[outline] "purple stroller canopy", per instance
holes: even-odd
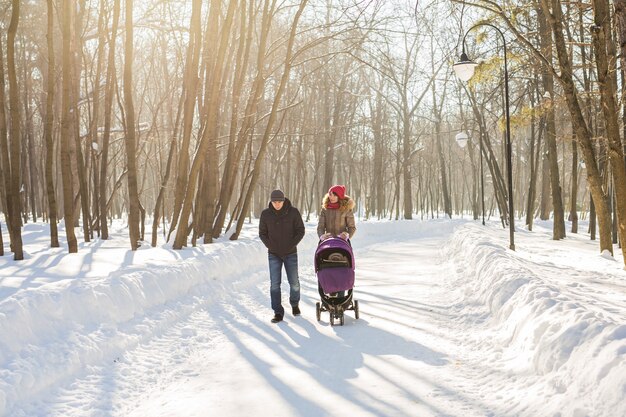
[[[352,271],[355,267],[354,257],[353,255],[352,248],[348,242],[340,238],[329,238],[319,244],[316,250],[314,263],[316,272],[319,270],[321,257],[322,254],[332,252],[336,250],[336,252],[343,252],[349,259]]]
[[[348,290],[353,288],[355,280],[355,266],[352,249],[348,242],[340,238],[331,238],[320,243],[316,251],[314,263],[317,276],[320,285],[324,293],[330,293]]]

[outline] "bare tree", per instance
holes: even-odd
[[[9,170],[9,174],[10,182],[7,188],[7,202],[10,207],[9,226],[11,229],[11,249],[14,254],[14,260],[23,260],[23,246],[21,232],[21,200],[20,196],[21,188],[21,124],[19,108],[19,98],[17,76],[15,57],[15,40],[19,22],[20,10],[20,0],[13,0],[11,18],[7,34],[7,65],[9,84],[9,104],[11,124],[9,136],[10,140],[9,150],[10,158],[10,165],[6,164],[5,170]]]
[[[198,83],[198,66],[202,42],[200,22],[201,10],[201,2],[194,1],[192,8],[192,22],[190,26],[191,35],[187,51],[187,58],[185,66],[185,79],[183,87],[183,93],[185,98],[183,116],[183,121],[182,140],[178,152],[178,158],[176,176],[173,217],[170,231],[168,235],[168,240],[173,228],[179,223],[179,217],[186,191],[188,178],[189,152],[196,102]]]
[[[236,1],[232,1],[229,5],[225,20],[221,38],[219,39],[217,55],[211,67],[212,71],[211,81],[207,87],[206,122],[200,142],[191,167],[184,200],[178,224],[177,232],[173,247],[180,250],[187,243],[188,227],[188,223],[191,212],[199,174],[206,157],[212,146],[217,132],[213,129],[217,121],[219,109],[219,88],[224,62],[224,57],[228,43],[228,34],[233,19]],[[213,23],[215,24],[220,13],[217,0],[213,0],[211,4],[210,13],[213,14]]]
[[[0,36],[0,153],[1,157],[0,170],[0,179],[1,183],[0,194],[0,205],[4,210],[5,216],[11,243],[12,243],[13,230],[11,217],[13,206],[9,203],[8,198],[11,188],[11,180],[10,157],[8,145],[8,141],[7,122],[5,108],[5,88],[4,55],[2,45],[2,39]],[[1,246],[2,255],[4,255],[4,245]]]
[[[558,240],[565,237],[564,209],[562,199],[556,141],[556,126],[555,115],[553,106],[548,106],[546,120],[545,145],[547,149],[547,157],[550,170],[550,181],[553,213],[554,217],[553,234],[553,239]],[[539,25],[539,35],[542,52],[546,57],[552,57],[552,44],[548,22],[542,9],[538,7]],[[542,68],[542,81],[544,90],[550,97],[554,97],[554,79],[549,69],[544,62]]]
[[[132,250],[136,250],[139,246],[140,234],[139,226],[140,220],[140,205],[137,182],[136,149],[137,147],[135,114],[133,96],[133,79],[132,75],[133,55],[133,0],[126,0],[125,15],[125,34],[126,32],[124,55],[124,95],[126,122],[125,137],[125,143],[127,167],[127,183],[129,202],[129,213],[128,220],[130,244]]]
[[[608,0],[593,0],[592,4],[594,15],[594,25],[591,30],[594,47],[595,57],[600,95],[608,142],[608,155],[611,165],[611,170],[615,192],[615,209],[619,220],[618,229],[619,238],[622,243],[621,248],[626,263],[626,211],[626,163],[624,159],[624,151],[621,141],[618,115],[617,90],[616,51],[611,29],[610,6]]]
[[[120,0],[114,0],[112,25],[110,37],[108,41],[107,75],[106,74],[104,109],[104,128],[102,134],[102,143],[100,157],[100,170],[99,199],[100,203],[99,212],[100,219],[101,239],[109,239],[107,217],[109,204],[106,195],[108,176],[109,153],[111,129],[111,124],[113,101],[116,75],[115,56],[116,42],[120,13]]]
[[[63,190],[64,217],[69,253],[77,253],[78,247],[74,229],[73,199],[74,195],[73,186],[73,180],[71,164],[72,156],[72,149],[70,143],[70,138],[73,134],[72,119],[72,113],[76,107],[76,103],[72,101],[71,95],[72,67],[71,60],[72,14],[72,9],[73,1],[69,0],[62,0],[62,21],[63,45],[62,71],[63,75],[62,86],[62,119],[61,142],[61,163]]]
[[[261,71],[257,72],[244,117],[244,122],[239,135],[237,131],[239,120],[239,107],[247,69],[254,25],[252,20],[255,16],[253,8],[253,0],[250,0],[250,7],[245,8],[246,2],[242,1],[240,9],[240,37],[238,45],[232,89],[231,119],[229,127],[227,156],[225,160],[219,197],[216,207],[216,214],[212,234],[213,238],[217,238],[221,233],[228,211],[228,203],[231,199],[234,191],[236,174],[239,166],[239,162],[244,151],[248,133],[251,128],[250,121],[261,95],[260,94],[264,79]],[[262,68],[266,56],[265,51],[269,24],[266,28],[262,26],[259,41],[257,60],[257,67]]]
[[[277,117],[278,107],[280,103],[291,71],[293,50],[298,23],[306,5],[309,0],[301,0],[297,11],[291,25],[285,56],[283,72],[279,84],[275,93],[270,114],[264,131],[259,150],[254,161],[254,167],[251,175],[250,184],[237,221],[236,230],[230,238],[232,240],[237,239],[243,226],[245,213],[249,210],[253,190],[259,178],[260,174],[261,162],[266,151],[273,128]]]
[[[57,205],[54,184],[53,163],[55,154],[54,150],[53,129],[54,121],[55,81],[55,67],[56,63],[54,49],[54,9],[52,0],[47,0],[47,35],[48,61],[47,84],[46,109],[44,127],[44,138],[46,146],[45,168],[46,188],[46,192],[48,204],[48,213],[50,228],[51,247],[59,247],[58,232],[57,226],[58,220]]]
[[[603,189],[591,141],[591,135],[582,113],[572,74],[571,63],[567,51],[563,31],[563,18],[561,4],[556,0],[542,0],[542,7],[548,18],[552,32],[561,71],[560,76],[556,74],[563,88],[577,139],[581,146],[587,167],[588,181],[590,185],[597,211],[600,230],[600,250],[609,250],[612,254],[612,248],[607,195]]]

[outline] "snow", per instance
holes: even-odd
[[[311,261],[317,241],[314,223],[308,223],[306,236],[299,247],[303,315],[272,325],[266,250],[258,239],[256,223],[247,224],[237,242],[223,237],[214,243],[176,251],[166,244],[153,249],[144,243],[137,252],[130,251],[125,227],[114,223],[111,240],[81,243],[78,255],[48,248],[48,231],[44,224],[24,225],[25,261],[14,262],[10,253],[0,258],[0,416],[224,416],[486,416],[613,417],[626,415],[626,274],[620,252],[606,256],[584,232],[557,242],[551,239],[550,222],[536,224],[532,232],[516,228],[516,252],[508,250],[508,231],[492,221],[485,226],[471,220],[358,221],[354,244],[357,278],[354,294],[360,305],[360,319],[346,311],[345,326],[330,326],[327,312],[318,323],[314,314],[319,295]],[[283,304],[287,304],[287,283],[283,284]]]

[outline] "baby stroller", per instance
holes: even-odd
[[[340,325],[344,325],[344,310],[354,310],[355,319],[359,319],[359,309],[358,300],[353,300],[353,288],[355,280],[355,266],[352,248],[348,242],[340,238],[330,238],[318,244],[314,260],[315,270],[318,280],[318,290],[322,301],[316,303],[316,320],[321,321],[321,312],[330,312],[330,325],[335,326],[335,320],[338,320]],[[345,295],[338,294],[345,291]]]

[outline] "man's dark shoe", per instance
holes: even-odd
[[[283,320],[283,316],[279,314],[275,314],[273,318],[271,320],[272,323],[277,323]]]
[[[294,316],[298,316],[301,315],[301,312],[298,306],[294,306],[293,308],[292,306],[292,313]]]

